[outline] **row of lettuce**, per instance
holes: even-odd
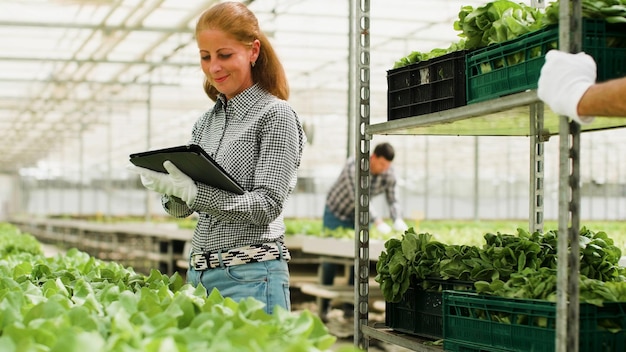
[[[458,32],[459,41],[451,44],[448,48],[435,48],[428,52],[414,51],[396,61],[393,68],[399,68],[415,63],[432,59],[455,51],[479,49],[494,44],[502,43],[555,24],[559,23],[559,1],[550,2],[544,9],[508,0],[496,0],[477,7],[469,5],[463,6],[458,13],[458,18],[452,25],[453,29]],[[626,0],[581,0],[582,18],[603,19],[610,23],[626,23]],[[608,43],[614,47],[626,46],[626,43]]]
[[[131,268],[112,262],[101,261],[73,248],[62,255],[44,256],[40,243],[30,234],[23,233],[11,224],[0,223],[0,351],[126,351],[314,351],[327,351],[334,345],[336,338],[330,334],[320,319],[309,311],[294,313],[279,309],[272,315],[265,313],[261,302],[251,299],[239,302],[222,297],[216,289],[209,293],[202,287],[192,287],[178,274],[167,276],[154,269],[149,275],[138,274]],[[341,351],[357,351],[348,345]]]
[[[464,283],[470,283],[469,287],[478,293],[510,298],[538,299],[556,302],[557,273],[557,230],[531,233],[519,228],[516,234],[488,233],[484,235],[484,242],[483,246],[446,244],[435,240],[430,233],[416,233],[412,227],[400,239],[391,239],[385,242],[385,250],[381,253],[377,266],[376,280],[380,285],[383,294],[387,302],[399,302],[410,286],[417,285],[424,289],[431,289],[429,279],[458,281]],[[605,302],[626,302],[626,269],[619,265],[622,252],[614,243],[607,233],[602,231],[595,232],[583,227],[579,234],[580,268],[580,301],[601,306]]]

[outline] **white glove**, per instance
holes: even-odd
[[[575,54],[571,54],[556,50],[549,50],[545,57],[545,63],[541,69],[538,84],[537,94],[540,99],[550,106],[553,111],[558,114],[567,116],[571,118],[579,124],[587,124],[593,121],[594,117],[588,116],[582,117],[578,115],[577,108],[580,100],[589,87],[595,83],[597,75],[596,63],[592,57],[582,52]]]
[[[382,234],[387,234],[391,232],[391,227],[384,222],[382,221],[376,225],[377,230]]]
[[[177,168],[171,161],[167,160],[162,164],[168,173],[157,172],[149,169],[129,164],[128,169],[140,175],[141,183],[148,189],[160,193],[177,197],[189,205],[193,203],[197,194],[197,187],[195,183],[192,179]]]
[[[400,218],[398,218],[394,221],[393,226],[393,228],[396,230],[401,231],[403,232],[407,230],[408,228],[407,224]]]

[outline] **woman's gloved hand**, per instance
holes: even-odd
[[[127,169],[140,175],[141,182],[147,189],[164,194],[177,197],[189,205],[193,203],[197,194],[197,186],[193,180],[174,165],[171,161],[167,160],[163,165],[167,173],[159,172],[130,164]]]

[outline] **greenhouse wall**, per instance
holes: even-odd
[[[485,182],[478,186],[480,194],[477,198],[469,191],[474,187],[471,181],[453,183],[448,182],[438,188],[432,185],[427,196],[423,191],[409,190],[401,188],[398,194],[404,217],[408,220],[463,219],[529,219],[528,185],[523,184],[494,187],[491,183]],[[114,189],[109,191],[102,189],[52,189],[30,189],[23,192],[24,213],[41,216],[56,215],[82,215],[143,216],[148,212],[156,216],[167,216],[161,206],[159,195],[142,189]],[[626,198],[598,192],[594,195],[584,195],[582,199],[581,218],[589,220],[621,220],[626,209]],[[285,206],[285,217],[294,218],[320,218],[323,212],[325,199],[325,190],[318,189],[316,193],[299,191],[293,194]],[[558,219],[558,197],[556,192],[547,192],[544,199],[544,216],[546,220]],[[373,198],[371,205],[387,217],[389,213],[383,195]],[[9,208],[5,199],[3,208]]]
[[[529,219],[529,142],[528,137],[510,137],[402,136],[378,136],[370,142],[371,148],[382,141],[395,145],[396,155],[393,164],[398,180],[399,199],[405,219]],[[0,177],[0,217],[28,214],[47,215],[101,214],[114,216],[155,214],[166,215],[162,209],[157,195],[145,190],[136,176],[127,173],[75,168],[65,168],[63,174],[26,174]],[[588,133],[581,144],[581,219],[606,220],[621,220],[626,218],[626,173],[621,170],[626,161],[626,153],[618,153],[610,141],[618,136],[618,131]],[[335,129],[322,128],[321,123],[325,126],[341,119],[337,116],[327,116],[309,130],[311,139],[305,150],[296,189],[285,208],[285,216],[295,218],[320,218],[323,211],[326,192],[339,174],[350,151],[345,140],[347,132],[339,123]],[[558,219],[558,173],[558,138],[551,138],[545,145],[543,192],[545,220]],[[388,214],[382,197],[372,199],[373,205]]]

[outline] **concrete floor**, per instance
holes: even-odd
[[[351,318],[346,319],[343,315],[343,311],[340,309],[333,309],[328,315],[328,320],[326,324],[330,334],[337,337],[337,341],[331,351],[337,351],[343,347],[354,346],[354,320]],[[411,351],[411,350],[398,346],[375,340],[370,340],[368,352],[402,352]],[[313,312],[317,310],[315,301],[305,302],[295,303],[296,309],[307,309]],[[384,321],[384,313],[379,313],[371,312],[369,316],[370,321]]]

